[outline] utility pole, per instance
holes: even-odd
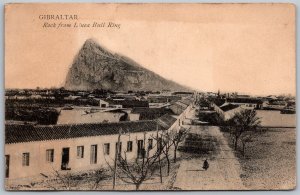
[[[160,181],[162,184],[162,176],[161,161],[161,144],[162,140],[159,139],[158,132],[158,122],[156,127],[157,133],[157,143],[158,141],[157,146],[159,151],[158,155],[159,153],[159,165],[160,177]]]
[[[116,182],[117,168],[118,154],[119,156],[120,141],[121,133],[122,129],[120,127],[119,131],[118,140],[115,153],[114,168],[113,183],[113,191],[115,188]]]

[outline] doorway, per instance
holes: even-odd
[[[61,166],[61,170],[70,170],[69,165],[69,150],[71,149],[67,148],[63,148],[62,151],[62,157]]]
[[[10,157],[9,155],[5,155],[5,162],[6,166],[5,175],[6,178],[9,178],[9,171]]]
[[[137,157],[140,158],[144,158],[144,145],[143,140],[138,140],[137,144],[138,146],[137,153]]]

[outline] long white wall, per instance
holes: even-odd
[[[40,175],[40,173],[49,174],[54,173],[54,170],[61,170],[62,154],[62,148],[69,148],[69,166],[71,170],[77,171],[89,169],[94,169],[103,166],[107,166],[106,159],[111,165],[115,156],[115,151],[118,135],[111,135],[109,136],[102,136],[86,137],[70,139],[61,140],[41,141],[21,143],[11,144],[6,144],[5,149],[5,155],[10,155],[9,174],[9,179],[32,177]],[[140,133],[128,134],[121,135],[122,149],[122,155],[127,149],[127,141],[133,141],[133,145],[132,152],[127,153],[127,159],[133,159],[137,157],[137,140],[144,140],[144,132]],[[97,164],[90,164],[91,150],[91,145],[97,145]],[[51,163],[46,161],[46,149],[54,149],[54,162]],[[22,166],[22,153],[30,153],[30,159],[29,166]],[[78,158],[77,156],[77,146],[84,146],[84,158]],[[156,137],[156,131],[149,132],[146,132],[146,147],[148,144],[148,139],[154,136]],[[110,143],[110,155],[104,155],[104,143]],[[156,142],[153,138],[153,145],[156,146]],[[155,152],[155,147],[150,151]]]

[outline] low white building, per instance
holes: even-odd
[[[287,107],[288,103],[286,101],[282,101],[276,100],[274,101],[265,101],[263,104],[263,108],[265,109],[280,110],[281,110]]]
[[[237,105],[241,106],[242,108],[249,109],[261,109],[263,105],[263,101],[260,99],[245,97],[243,98],[228,98],[227,97],[226,102],[230,104]]]
[[[168,131],[176,126],[176,119],[170,116],[166,116],[158,121],[149,120],[145,121],[125,122],[115,123],[63,125],[45,126],[21,125],[6,125],[5,138],[6,177],[8,181],[25,178],[32,178],[37,177],[41,174],[50,175],[54,170],[61,171],[68,170],[79,171],[98,168],[102,166],[107,166],[107,163],[112,163],[115,155],[118,137],[121,128],[121,155],[126,151],[127,159],[135,159],[141,152],[143,145],[152,144],[153,151],[156,151],[153,137],[158,132]],[[147,140],[145,144],[143,140]]]

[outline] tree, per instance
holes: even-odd
[[[251,138],[248,136],[244,136],[245,132],[252,133],[259,127],[261,122],[259,117],[257,117],[256,112],[256,111],[251,109],[251,110],[246,109],[239,112],[229,121],[230,125],[229,126],[231,130],[234,137],[234,149],[237,150],[238,142],[238,141],[242,136],[244,141],[243,143],[245,144]],[[244,144],[243,148],[245,146]]]
[[[137,191],[140,187],[142,183],[152,178],[154,173],[158,169],[160,165],[158,160],[161,154],[162,154],[162,150],[154,150],[154,147],[150,148],[151,147],[146,147],[146,134],[145,132],[143,141],[143,145],[141,149],[141,155],[136,157],[135,160],[131,160],[127,159],[127,153],[125,150],[124,155],[119,154],[117,158],[116,159],[117,163],[116,170],[107,162],[108,165],[110,169],[114,172],[116,172],[117,177],[124,182],[128,184],[132,184],[135,185]],[[137,143],[136,141],[137,145],[138,147],[138,141]]]
[[[252,129],[254,130],[247,131],[242,134],[240,138],[242,145],[242,154],[245,158],[246,154],[246,150],[247,144],[255,140],[259,135],[265,131],[265,130],[261,128],[256,128],[258,129]]]
[[[161,151],[164,155],[167,161],[167,174],[169,177],[170,170],[170,166],[171,162],[170,161],[170,157],[169,153],[170,149],[173,145],[174,143],[172,141],[172,134],[169,132],[167,131],[164,133],[160,135],[162,136],[158,137],[153,137],[156,141],[158,143],[157,146],[158,147],[157,149],[161,150]]]
[[[106,170],[102,168],[100,168],[98,169],[93,172],[93,176],[94,184],[93,189],[97,189],[99,186],[100,182],[109,177],[108,176],[106,173]]]
[[[169,177],[170,171],[170,164],[169,151],[171,147],[173,144],[169,138],[168,136],[169,136],[167,133],[167,137],[164,139],[162,139],[163,148],[162,151],[166,158],[167,162],[167,174]]]
[[[177,150],[179,145],[185,138],[189,131],[190,130],[182,127],[181,127],[178,132],[176,131],[171,132],[169,138],[172,143],[173,143],[174,147],[174,154],[173,159],[174,163],[176,163],[177,157]]]

